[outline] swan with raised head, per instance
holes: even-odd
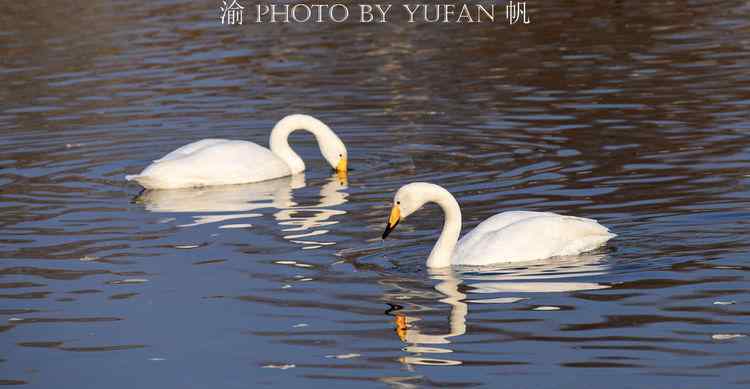
[[[382,239],[386,238],[399,222],[429,202],[437,203],[443,210],[445,217],[443,229],[427,260],[427,266],[431,268],[447,267],[453,265],[487,265],[506,262],[519,262],[545,259],[553,257],[574,255],[595,249],[616,235],[593,219],[560,215],[548,212],[512,211],[500,213],[489,218],[459,240],[461,228],[461,213],[459,205],[455,199],[446,189],[434,184],[417,182],[404,185],[397,191],[389,218]]]
[[[289,134],[297,130],[306,130],[314,135],[324,158],[337,172],[347,172],[347,151],[343,142],[326,124],[309,115],[294,114],[285,117],[276,124],[271,132],[269,144],[270,149],[248,141],[220,139],[205,139],[185,145],[156,160],[139,174],[126,176],[127,180],[135,181],[147,189],[170,189],[222,185],[240,184],[258,182],[300,173],[305,170],[305,163],[292,149],[287,142]]]

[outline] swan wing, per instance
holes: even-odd
[[[188,144],[178,148],[158,159],[153,162],[160,162],[182,157],[186,156],[206,147],[216,145],[221,143],[230,142],[232,140],[220,139],[205,139],[194,142]]]
[[[503,229],[509,225],[528,218],[543,216],[556,216],[556,214],[548,212],[518,211],[509,211],[507,212],[499,213],[487,219],[478,225],[471,231],[462,237],[458,244],[458,247],[464,246],[468,248],[472,246],[489,233],[495,231]]]
[[[493,230],[485,227],[484,233],[477,234],[469,240],[462,239],[457,248],[454,258],[454,264],[475,265],[484,265],[505,262],[515,262],[537,260],[560,256],[573,255],[592,250],[601,245],[616,235],[593,219],[559,215],[550,213],[541,213],[537,215],[519,215],[518,220]]]
[[[125,177],[130,180],[134,180],[148,189],[170,189],[203,186],[238,184],[263,181],[289,175],[290,171],[286,163],[275,155],[268,149],[252,142],[224,140],[210,144],[205,144],[200,147],[196,146],[188,153],[170,153],[171,157],[162,159],[151,164],[138,175]]]

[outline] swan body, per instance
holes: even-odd
[[[426,183],[412,183],[404,186],[396,193],[392,210],[383,237],[387,236],[399,222],[428,202],[434,202],[441,206],[445,214],[445,220],[443,230],[427,261],[427,265],[434,268],[455,265],[487,265],[505,262],[517,262],[538,260],[561,256],[576,255],[597,248],[616,235],[593,219],[561,215],[547,212],[514,211],[504,212],[493,216],[483,222],[459,240],[461,225],[461,214],[459,206],[454,197],[445,189],[437,185]]]
[[[264,181],[300,173],[305,170],[305,163],[290,147],[287,139],[290,133],[299,129],[307,130],[315,136],[324,157],[331,166],[340,172],[345,172],[347,168],[347,151],[343,143],[327,125],[311,116],[298,114],[287,116],[277,123],[270,134],[270,149],[248,141],[220,139],[205,139],[188,144],[177,149],[154,161],[139,174],[126,176],[127,180],[135,181],[147,189],[172,189],[207,186],[241,184]]]

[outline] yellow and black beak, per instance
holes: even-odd
[[[348,168],[348,162],[346,157],[342,157],[337,165],[335,169],[338,173],[343,173],[347,172]]]
[[[335,173],[340,185],[343,186],[349,185],[348,184],[348,173],[345,171],[336,171]]]
[[[382,239],[385,239],[390,233],[398,224],[400,220],[400,209],[398,205],[393,205],[385,230],[382,235]]]

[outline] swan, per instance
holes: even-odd
[[[183,146],[154,161],[139,174],[126,176],[127,181],[135,181],[147,189],[171,189],[259,182],[300,173],[305,170],[305,163],[292,149],[288,143],[288,135],[299,128],[310,132],[315,136],[324,159],[337,171],[343,173],[347,171],[347,151],[343,142],[326,124],[309,115],[294,114],[285,117],[276,124],[271,132],[269,144],[271,150],[250,141],[219,139],[204,139]]]
[[[553,257],[574,255],[595,249],[616,235],[593,219],[560,215],[548,212],[512,211],[497,214],[481,223],[459,241],[461,226],[461,213],[459,205],[453,196],[445,189],[435,184],[416,182],[402,186],[397,192],[382,238],[386,238],[399,222],[429,202],[437,203],[442,209],[445,215],[444,227],[426,262],[429,268],[440,268],[455,265],[486,265],[504,262],[518,262],[547,259]]]

